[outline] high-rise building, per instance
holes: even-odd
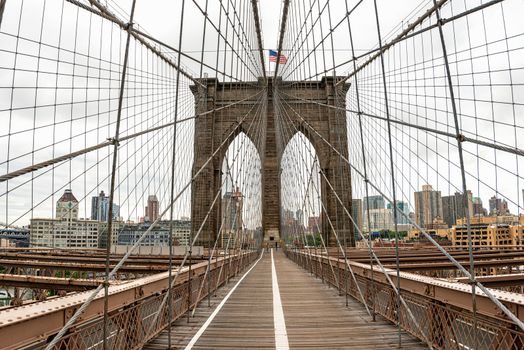
[[[407,202],[401,201],[397,201],[396,203],[398,208],[397,215],[397,224],[408,224],[409,222],[409,205]],[[393,204],[392,203],[388,203],[386,208],[391,210],[393,208]]]
[[[304,216],[303,211],[302,209],[298,209],[297,211],[296,209],[296,219],[299,226],[303,227],[304,225]]]
[[[147,205],[145,208],[145,214],[144,221],[147,222],[154,222],[159,216],[159,202],[156,196],[157,195],[149,195],[148,198]]]
[[[243,225],[242,218],[243,195],[237,187],[236,191],[230,192],[225,193],[222,199],[222,219],[223,221],[222,228],[225,232],[229,232],[236,231],[237,229],[241,230]]]
[[[385,201],[383,197],[379,195],[376,195],[372,196],[364,197],[363,202],[363,211],[365,211],[369,209],[383,209],[385,208]],[[368,207],[369,204],[369,208]]]
[[[377,231],[388,230],[392,231],[395,230],[395,226],[393,217],[393,213],[391,209],[381,208],[383,209],[371,209],[363,214],[366,215],[366,222],[368,213],[369,215],[369,227],[367,227],[368,231],[372,232]]]
[[[433,224],[434,219],[438,217],[443,218],[441,192],[433,190],[431,185],[422,185],[422,191],[414,193],[415,201],[415,216],[416,222],[419,226],[424,227],[428,226]]]
[[[65,219],[68,220],[78,220],[78,201],[75,197],[70,189],[66,189],[63,194],[57,202],[56,205],[56,219],[61,220]]]
[[[362,231],[363,227],[363,221],[362,223],[363,217],[362,199],[352,199],[352,216],[355,223],[354,231],[355,237],[359,238],[358,230]]]
[[[494,196],[489,199],[489,214],[491,215],[495,215],[497,214],[498,204],[500,201],[500,199],[499,199]]]
[[[91,220],[104,221],[108,221],[109,209],[109,199],[102,190],[99,195],[95,197],[92,197],[91,204]],[[120,216],[119,210],[120,212],[120,207],[113,203],[113,211],[112,215],[114,220]]]
[[[474,206],[472,192],[468,190],[467,193],[467,209],[465,209],[464,203],[464,199],[462,193],[456,191],[454,195],[446,196],[442,196],[442,210],[443,214],[442,218],[449,228],[450,227],[456,224],[457,219],[466,218],[467,213],[471,218],[474,214]],[[480,206],[482,206],[482,202],[480,200]]]
[[[453,195],[449,196],[443,196],[441,197],[442,201],[442,211],[443,215],[442,218],[444,222],[449,227],[451,227],[456,224],[457,217],[456,202],[456,197]]]
[[[474,197],[472,198],[473,206],[473,215],[476,216],[487,216],[487,211],[483,206],[483,205],[482,201],[480,197]]]
[[[467,209],[464,204],[464,198],[461,192],[455,192],[454,197],[455,195],[456,213],[456,218],[466,218],[468,213],[470,218],[471,217],[473,216],[473,199],[472,192],[469,190],[466,191],[467,195]]]
[[[506,200],[503,200],[494,196],[489,199],[489,214],[492,215],[505,215],[509,214],[508,205]]]

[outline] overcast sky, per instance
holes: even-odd
[[[0,123],[5,127],[0,133],[0,174],[5,173],[102,142],[114,135],[125,35],[119,28],[67,2],[34,0],[24,2],[8,1],[0,29]],[[523,44],[524,25],[519,15],[524,13],[523,1],[508,0],[446,25],[445,36],[456,93],[461,132],[469,137],[523,150],[524,63]],[[397,45],[385,55],[390,118],[454,134],[454,123],[442,58],[442,47],[436,29]],[[80,216],[90,216],[90,197],[109,188],[110,148],[106,147],[56,167],[38,171],[0,185],[0,221],[23,225],[33,216],[52,217],[55,202],[65,188],[72,188],[80,202]],[[176,110],[178,119],[194,116],[194,102],[187,78],[181,77],[178,107],[174,102],[176,87],[176,71],[132,40],[123,114],[122,136],[171,122]],[[428,182],[445,195],[462,189],[455,139],[394,124],[392,130],[395,171],[397,180],[397,197],[413,204],[413,192]],[[147,194],[157,194],[164,209],[170,196],[170,176],[173,129],[166,128],[123,144],[120,155],[116,202],[122,206],[122,217],[136,221],[142,216]],[[464,143],[468,188],[481,197],[486,208],[489,197],[496,194],[509,200],[511,212],[517,213],[522,205],[521,190],[524,186],[520,170],[524,168],[522,157],[470,143]],[[178,47],[182,2],[170,0],[137,0],[135,22],[137,27],[172,47]],[[388,140],[386,123],[367,117],[363,123],[370,178],[386,195],[391,195]],[[382,40],[388,41],[432,5],[430,0],[378,0]],[[376,61],[358,75],[362,111],[386,118],[380,62]],[[356,54],[362,54],[378,45],[373,1],[365,0],[350,17]],[[193,120],[181,123],[177,129],[176,194],[190,181],[193,156]],[[193,1],[185,0],[182,51],[199,62],[202,44],[204,17]],[[223,43],[217,59],[217,34],[208,21],[205,40],[204,62],[246,80],[256,80],[258,67],[251,63],[236,72],[228,53],[224,64]],[[277,49],[281,0],[260,0],[264,49]],[[348,25],[344,22],[333,34],[334,58],[338,75],[344,75],[352,70]],[[350,160],[357,169],[363,170],[357,114],[347,113]],[[300,55],[290,49],[296,38],[287,37],[283,50],[291,62],[280,69],[287,78],[307,78],[306,69],[293,70]],[[453,0],[442,9],[442,17],[448,18],[486,2],[478,0]],[[321,69],[332,67],[330,40],[326,40],[325,51],[316,50],[306,62],[311,67],[314,58]],[[127,21],[131,0],[104,1],[121,20]],[[346,12],[346,0],[331,0],[329,6],[333,25],[343,20]],[[190,192],[185,190],[176,204],[175,217],[190,216]],[[325,10],[313,29],[317,42],[329,29],[328,14]],[[309,6],[309,0],[294,0],[288,29],[293,27],[297,14],[304,15],[303,3]],[[194,78],[200,75],[200,64],[183,56],[181,64]],[[209,18],[216,26],[219,22],[220,2],[209,0]],[[236,5],[247,19],[250,1],[224,0],[223,7]],[[356,86],[351,78],[352,85],[346,98],[347,108],[356,111]],[[354,196],[361,198],[365,192],[362,179],[355,173],[353,177]],[[260,201],[253,182],[238,174],[233,175],[244,181],[255,201]],[[165,46],[162,52],[175,63],[177,56]],[[312,15],[315,20],[326,1],[320,0]],[[213,78],[217,73],[205,66],[202,72]],[[294,175],[308,173],[309,163]],[[273,70],[265,51],[266,69]],[[250,205],[251,216],[255,216],[257,205]],[[228,40],[233,42],[235,37],[229,27]],[[257,51],[246,56],[258,61]],[[299,137],[293,142],[306,143],[308,139]],[[358,1],[347,0],[350,10]],[[433,16],[423,27],[436,23]],[[299,208],[301,203],[294,201],[288,205]],[[251,46],[256,49],[256,40],[249,38]],[[206,1],[200,0],[197,4],[203,9]],[[311,34],[306,41],[312,47]]]

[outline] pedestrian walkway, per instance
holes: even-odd
[[[390,349],[397,346],[398,338],[397,328],[389,322],[378,316],[376,322],[372,322],[364,307],[358,302],[350,299],[348,307],[345,306],[345,299],[339,296],[337,291],[328,287],[291,261],[280,250],[264,252],[263,256],[247,274],[238,277],[221,290],[217,298],[213,298],[211,309],[205,302],[198,308],[194,318],[188,323],[185,317],[175,323],[172,329],[172,345],[174,349],[301,349]],[[401,340],[405,349],[424,349],[428,347],[404,332]],[[163,332],[144,349],[166,349],[167,339],[167,332]]]

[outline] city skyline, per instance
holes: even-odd
[[[468,196],[472,199],[471,203],[472,207],[470,210],[470,216],[486,216],[485,213],[489,216],[494,215],[491,210],[485,207],[481,197],[472,197],[472,192],[468,190]],[[369,195],[370,199],[372,199],[374,209],[391,209],[392,203],[388,202],[385,198],[380,195]],[[74,212],[73,215],[79,215],[80,203],[72,193],[72,190],[66,189],[61,197],[62,198],[66,195],[72,195],[74,203],[70,209]],[[402,200],[397,200],[397,205],[399,206],[399,210],[404,212],[407,215],[414,212],[414,208],[409,206],[410,203]],[[108,199],[103,190],[102,190],[98,196],[91,198],[91,215],[83,219],[87,219],[97,220],[99,219],[93,218],[94,214],[92,210],[95,198],[103,198]],[[148,196],[148,201],[154,203],[155,209],[154,207],[156,217],[158,217],[159,208],[156,208],[156,204],[158,200],[153,199],[157,196],[152,195]],[[492,196],[489,200],[496,198],[499,204],[507,208],[507,201],[503,198]],[[458,198],[461,194],[456,191],[453,195],[445,196],[441,196],[442,202],[447,197],[453,197]],[[365,207],[366,197],[361,198],[353,198],[353,201],[362,201],[362,207]],[[484,209],[485,214],[476,212],[475,205],[479,205],[479,208]],[[141,218],[146,218],[146,215],[142,216],[138,216],[137,220],[125,220],[123,221],[140,222]],[[101,209],[107,213],[109,207],[104,205]],[[403,216],[399,214],[398,217],[399,223],[402,223]],[[297,211],[303,211],[300,209],[294,210],[288,209],[293,211],[294,218]],[[190,218],[189,216],[181,215],[178,219]],[[54,217],[59,217],[55,206]],[[511,214],[510,210],[506,209],[505,214]],[[144,211],[145,215],[148,209],[146,204]],[[114,203],[117,213],[119,206]],[[442,214],[442,218],[446,223],[445,219],[446,215]],[[118,218],[118,214],[114,214],[114,219]],[[385,207],[381,207],[378,203],[382,203]],[[59,214],[64,216],[65,210]],[[306,225],[306,217],[302,220]],[[27,225],[15,226],[12,227],[23,227]],[[404,211],[406,208],[410,209],[409,212]],[[361,213],[365,213],[364,208]],[[524,197],[524,188],[522,191]],[[443,209],[446,207],[443,203]],[[233,192],[225,192],[229,194]],[[408,207],[404,205],[408,203]],[[462,210],[457,208],[458,211]],[[459,215],[455,219],[460,217]]]

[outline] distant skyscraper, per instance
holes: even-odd
[[[302,209],[298,209],[297,211],[296,209],[296,219],[299,225],[303,227],[304,225],[304,216],[303,211]]]
[[[424,227],[432,225],[435,218],[438,217],[443,218],[442,205],[441,192],[433,190],[431,185],[422,185],[422,191],[414,193],[415,201],[415,214],[416,222],[419,226]]]
[[[503,200],[494,196],[490,198],[489,203],[489,214],[492,215],[505,215],[509,214],[508,205],[506,200]]]
[[[499,205],[497,205],[500,200],[501,199],[498,199],[494,196],[489,199],[489,213],[490,215],[494,215],[494,213],[496,213],[498,206]]]
[[[383,197],[379,195],[376,195],[372,196],[364,197],[363,201],[363,205],[364,211],[368,210],[369,209],[384,209],[385,207],[385,201]],[[369,208],[367,207],[369,202]]]
[[[281,220],[283,225],[286,226],[293,226],[295,223],[295,213],[291,210],[282,208],[281,213]]]
[[[408,224],[409,222],[409,206],[407,202],[401,201],[397,201],[397,208],[399,209],[397,213],[397,224]],[[393,207],[392,203],[388,203],[387,205],[387,209],[392,209]],[[401,214],[403,213],[404,215]]]
[[[149,222],[154,222],[159,216],[159,202],[156,196],[157,195],[149,195],[147,203],[147,205],[145,208],[145,216],[144,221]]]
[[[237,229],[241,230],[243,225],[242,220],[242,215],[243,197],[241,193],[237,187],[236,191],[230,192],[226,192],[223,197],[222,202],[222,220],[224,220],[222,227],[222,229],[228,232],[236,231]]]
[[[109,212],[109,199],[102,190],[99,195],[100,196],[92,197],[91,206],[91,219],[99,221],[107,221]],[[113,203],[113,219],[117,219],[120,215],[119,211],[120,207]]]
[[[457,215],[455,214],[457,213],[456,206],[456,197],[453,195],[449,196],[443,196],[442,199],[442,210],[443,214],[442,218],[444,223],[446,223],[448,227],[451,227],[456,224]]]
[[[57,202],[56,205],[56,219],[78,220],[78,201],[72,193],[71,189],[66,189],[63,194]]]
[[[461,219],[466,218],[466,214],[468,213],[471,218],[474,214],[474,208],[472,192],[468,190],[467,193],[468,200],[467,211],[466,210],[464,205],[464,201],[462,193],[456,191],[454,195],[446,196],[442,196],[442,209],[443,213],[442,220],[450,227],[456,224],[457,219]]]
[[[455,192],[456,213],[456,217],[459,218],[467,218],[466,214],[469,213],[469,217],[473,217],[473,198],[471,190],[467,190],[467,208],[465,208],[463,195],[459,192]]]
[[[355,237],[359,238],[360,236],[357,229],[362,230],[363,211],[362,204],[362,199],[352,199],[352,216],[355,223],[354,231]]]
[[[383,208],[381,209],[372,209],[365,213],[367,219],[369,213],[369,227],[368,229],[370,232],[386,230],[390,230],[391,231],[395,229],[392,210],[390,209]]]
[[[483,205],[482,201],[480,197],[474,197],[472,198],[473,206],[473,215],[476,216],[486,216],[487,214],[487,212]]]

